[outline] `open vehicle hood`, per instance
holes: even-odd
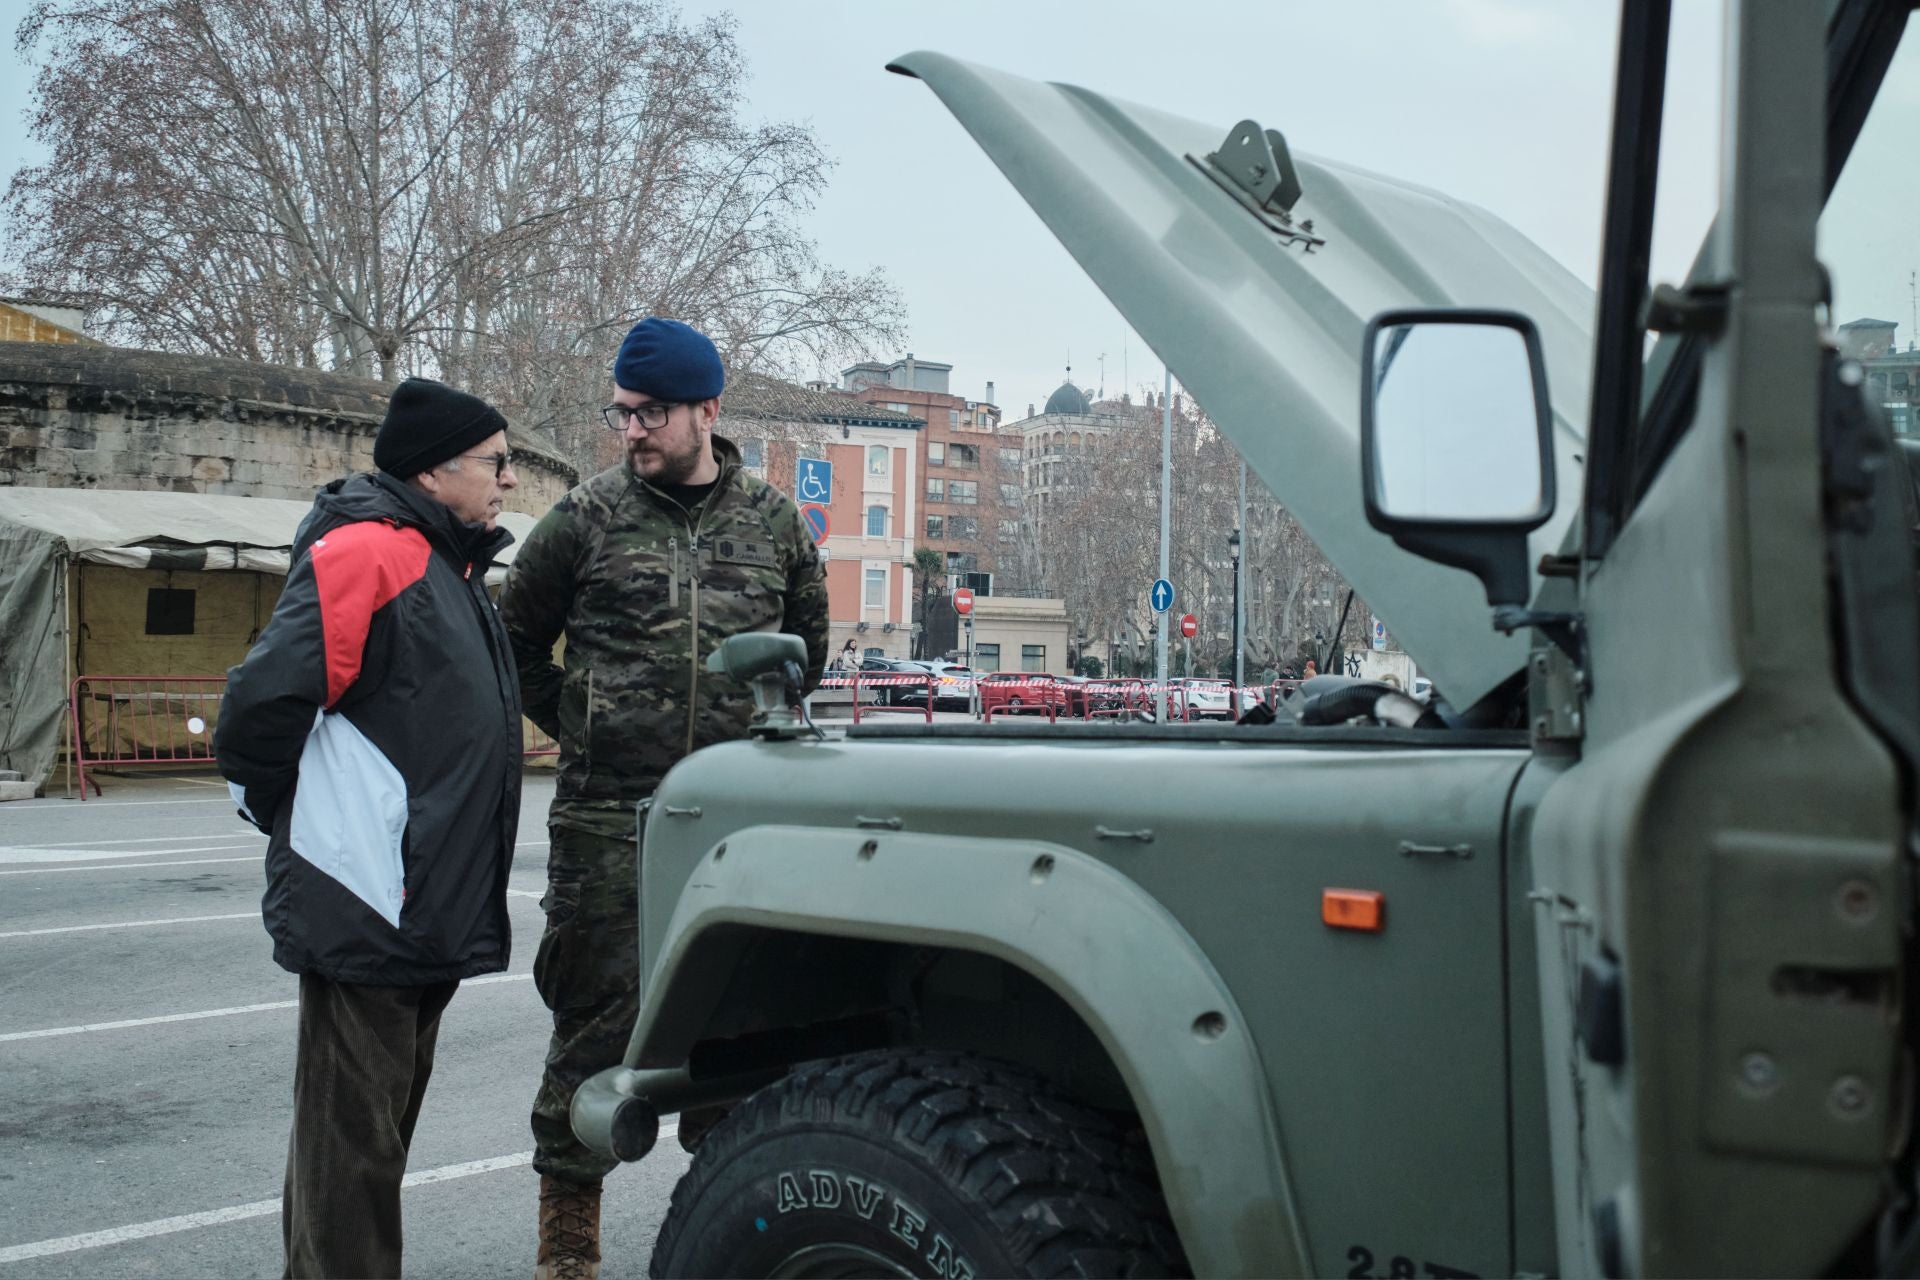
[[[1289,244],[1194,164],[1222,146],[1233,122],[1205,125],[1060,84],[1035,82],[930,52],[914,52],[889,66],[932,87],[1140,335],[1146,340],[1416,661],[1455,705],[1466,708],[1524,665],[1528,634],[1498,635],[1478,579],[1405,552],[1367,524],[1362,500],[1358,441],[1361,342],[1368,318],[1387,308],[1453,305],[1512,309],[1533,318],[1543,341],[1554,418],[1559,510],[1532,538],[1532,562],[1564,543],[1582,488],[1594,292],[1525,237],[1485,211],[1422,187],[1294,153],[1303,194],[1291,212],[1327,242],[1309,254]],[[1284,132],[1285,120],[1258,121]]]

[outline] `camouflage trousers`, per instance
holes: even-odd
[[[532,1113],[536,1172],[585,1188],[596,1188],[618,1161],[590,1150],[574,1136],[568,1115],[573,1092],[588,1076],[622,1061],[638,1011],[639,944],[637,860],[635,839],[587,830],[550,821],[549,886],[541,904],[547,920],[533,965],[534,984],[553,1016],[553,1031]]]

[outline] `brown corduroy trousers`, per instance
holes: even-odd
[[[430,1076],[441,1015],[457,989],[457,981],[409,988],[339,983],[314,974],[302,974],[300,986],[293,1125],[289,1143],[282,1211],[287,1277],[308,1280],[399,1277],[402,1251],[401,1190],[411,1140]]]

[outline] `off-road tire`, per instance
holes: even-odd
[[[652,1277],[914,1275],[946,1278],[1012,1276],[1163,1276],[1187,1274],[1143,1137],[1125,1120],[1077,1105],[1028,1072],[968,1054],[886,1050],[804,1064],[738,1106],[704,1139],[675,1191],[651,1258]]]

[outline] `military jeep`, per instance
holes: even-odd
[[[1367,1275],[1897,1273],[1920,1267],[1913,1137],[1914,762],[1920,750],[1920,673],[1910,470],[1857,365],[1833,350],[1830,281],[1815,247],[1841,201],[1885,201],[1847,157],[1920,86],[1905,3],[1730,0],[1718,216],[1683,284],[1647,278],[1669,34],[1664,2],[1624,3],[1598,296],[1493,216],[1430,191],[1302,155],[1254,121],[1227,130],[921,53],[895,64],[941,97],[1435,681],[1431,704],[1382,686],[1324,685],[1265,725],[887,724],[823,734],[787,711],[802,679],[791,641],[739,636],[710,662],[754,684],[766,713],[755,740],[699,752],[671,773],[642,815],[643,1005],[626,1055],[575,1095],[575,1130],[603,1152],[641,1159],[672,1112],[694,1150],[651,1259],[654,1275]]]

